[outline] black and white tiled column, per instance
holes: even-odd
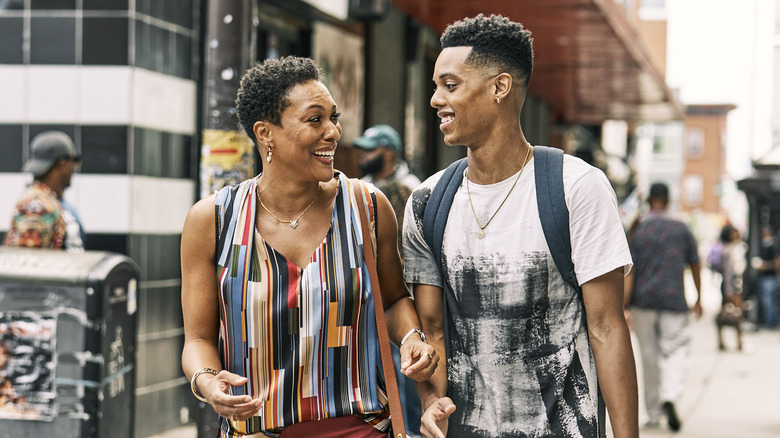
[[[184,334],[181,322],[179,249],[180,235],[185,215],[196,199],[197,158],[199,154],[197,114],[201,0],[0,0],[0,183],[5,194],[0,197],[0,235],[8,229],[14,202],[33,177],[20,171],[29,155],[29,141],[39,132],[55,128],[71,135],[84,161],[64,195],[78,210],[87,233],[87,249],[109,250],[130,255],[142,268],[139,296],[138,347],[136,361],[136,437],[148,436],[178,426],[193,401],[179,363]]]

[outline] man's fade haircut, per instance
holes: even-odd
[[[527,88],[533,68],[533,51],[531,33],[520,24],[500,15],[489,15],[480,14],[473,18],[466,18],[450,24],[445,30],[440,39],[442,49],[452,47],[473,47],[466,59],[466,63],[478,68],[497,69],[523,81],[523,87]]]
[[[287,56],[276,59],[268,59],[249,69],[242,77],[236,100],[237,115],[240,123],[249,137],[256,143],[253,127],[257,121],[264,121],[282,127],[281,114],[289,105],[288,96],[293,87],[312,81],[322,81],[322,73],[313,59],[301,57]]]

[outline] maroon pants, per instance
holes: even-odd
[[[386,438],[387,434],[383,433],[364,421],[356,415],[349,415],[315,421],[308,421],[294,424],[283,429],[280,438],[301,438],[305,437],[322,438],[340,438],[344,437],[355,438]]]

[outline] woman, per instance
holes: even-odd
[[[718,346],[721,351],[726,350],[722,332],[725,326],[731,326],[736,329],[737,341],[737,349],[741,352],[743,348],[742,337],[742,324],[744,320],[744,313],[742,293],[743,286],[742,277],[745,267],[745,246],[742,241],[739,232],[734,226],[727,224],[722,228],[720,236],[722,247],[722,281],[721,285],[722,299],[721,311],[716,319],[718,330]]]
[[[385,436],[389,424],[369,276],[360,246],[363,238],[358,207],[373,212],[373,204],[355,196],[352,184],[359,184],[333,169],[333,158],[341,132],[336,104],[320,79],[319,69],[311,59],[288,57],[259,63],[243,76],[237,100],[239,120],[265,160],[261,175],[195,203],[187,217],[182,234],[182,298],[185,332],[183,367],[196,396],[209,402],[220,416],[221,437],[270,436]],[[402,278],[394,211],[385,196],[377,190],[375,211],[377,268],[390,339],[401,346],[403,374],[418,381],[428,380],[438,361],[434,349],[425,342],[415,308]]]

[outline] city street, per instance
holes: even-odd
[[[657,429],[642,429],[639,434],[643,438],[677,437],[681,438],[780,438],[780,331],[744,332],[744,352],[737,352],[735,331],[728,329],[723,334],[728,348],[727,352],[719,352],[717,346],[717,333],[714,319],[720,307],[720,294],[717,281],[712,278],[709,271],[702,270],[704,316],[695,323],[690,372],[687,387],[678,405],[678,412],[683,422],[682,430],[676,434],[664,426]],[[196,438],[195,426],[187,426],[151,438]],[[640,395],[640,421],[645,416],[643,402]],[[695,291],[691,280],[687,277],[687,291]]]

